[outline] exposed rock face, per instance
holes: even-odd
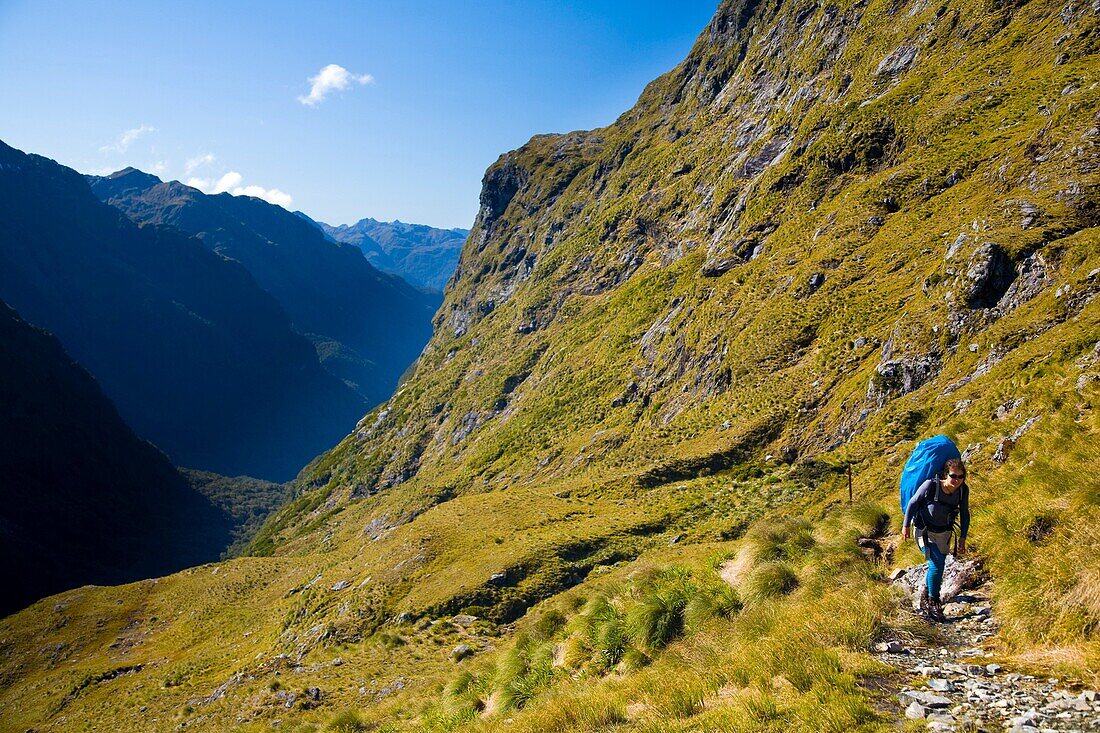
[[[876,74],[882,76],[895,76],[906,70],[916,61],[919,51],[917,47],[910,45],[902,45],[893,50],[888,56],[881,61],[875,71]]]
[[[986,242],[975,250],[966,271],[963,299],[970,308],[989,308],[995,306],[1005,294],[1016,277],[1016,270],[1001,246],[994,242]]]
[[[530,173],[514,163],[509,161],[490,170],[485,177],[480,198],[481,209],[478,216],[482,221],[482,225],[487,231],[491,231],[493,225],[504,213],[514,197],[530,178]]]
[[[921,357],[906,357],[878,364],[875,368],[875,374],[868,385],[867,400],[881,408],[889,399],[910,393],[929,381],[939,371],[941,363],[939,358],[932,355]]]

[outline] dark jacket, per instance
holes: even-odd
[[[950,520],[957,512],[960,522],[960,538],[965,539],[967,535],[970,521],[969,502],[969,486],[964,482],[955,492],[949,493],[943,490],[941,479],[935,478],[925,481],[914,493],[905,512],[904,526],[906,527],[919,518],[919,524],[930,531],[948,531],[950,527]]]

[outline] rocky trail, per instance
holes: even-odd
[[[948,562],[942,594],[948,623],[936,624],[927,641],[916,637],[890,639],[875,645],[876,657],[899,670],[905,682],[897,694],[900,713],[909,720],[924,720],[931,731],[1042,733],[1049,731],[1100,731],[1100,692],[1076,689],[1068,681],[1055,678],[1041,678],[1006,669],[994,661],[996,654],[991,648],[999,626],[990,601],[991,585],[974,560],[956,562],[952,556]],[[893,581],[915,598],[924,579],[925,565],[896,572]]]

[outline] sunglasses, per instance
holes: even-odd
[[[948,474],[949,478],[959,480],[965,479],[965,474],[950,473]]]

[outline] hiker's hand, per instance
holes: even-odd
[[[907,540],[910,539],[911,533],[910,527],[906,525],[903,529],[903,539]]]

